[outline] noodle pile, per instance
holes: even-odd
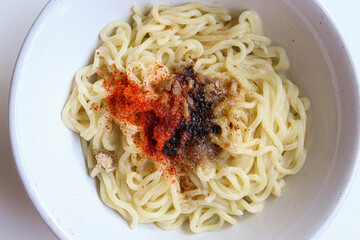
[[[289,68],[289,61],[283,48],[271,45],[271,40],[263,35],[260,16],[252,10],[245,11],[237,18],[233,19],[225,9],[197,3],[174,6],[154,5],[147,15],[143,15],[138,7],[133,8],[133,25],[120,21],[114,21],[105,26],[99,34],[103,44],[95,51],[93,63],[79,70],[75,77],[76,84],[63,109],[62,120],[68,128],[80,134],[90,174],[100,180],[100,195],[105,204],[119,213],[134,228],[140,223],[153,222],[162,229],[169,230],[178,228],[188,221],[191,231],[196,233],[218,229],[226,222],[232,224],[236,222],[234,216],[242,215],[244,211],[256,213],[262,210],[269,195],[279,196],[285,184],[284,177],[299,172],[307,158],[304,145],[307,117],[306,112],[310,106],[310,100],[299,96],[299,90],[282,72]],[[221,128],[220,133],[210,135],[211,142],[221,147],[222,151],[217,157],[222,164],[200,164],[184,173],[172,174],[144,153],[137,145],[134,136],[141,131],[138,126],[114,119],[106,105],[109,93],[105,76],[114,71],[122,72],[133,82],[154,94],[153,85],[166,74],[174,75],[173,69],[175,65],[192,66],[193,70],[203,75],[223,81],[234,81],[231,90],[236,95],[225,99],[214,107],[212,122]],[[112,165],[113,169],[108,171],[95,162],[94,156],[104,151],[116,159],[116,165]]]

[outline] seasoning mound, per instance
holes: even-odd
[[[230,81],[222,81],[218,79],[204,76],[194,71],[192,67],[177,65],[173,67],[174,74],[165,74],[153,86],[154,94],[150,93],[143,85],[132,82],[126,75],[115,71],[108,80],[108,94],[106,105],[115,121],[131,124],[140,128],[140,134],[133,136],[144,153],[158,163],[167,161],[171,164],[170,169],[181,171],[187,168],[193,169],[201,161],[215,161],[217,155],[222,151],[221,147],[211,141],[211,134],[221,134],[221,127],[212,122],[214,108],[229,95]]]

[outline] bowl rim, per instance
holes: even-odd
[[[357,132],[357,136],[353,138],[356,140],[353,146],[357,146],[356,151],[354,154],[355,158],[352,169],[350,170],[350,174],[349,179],[343,190],[337,200],[335,207],[333,211],[329,213],[327,218],[323,220],[323,223],[319,229],[313,234],[313,239],[317,239],[321,236],[333,221],[339,212],[342,206],[343,206],[352,187],[357,174],[359,174],[360,166],[360,134]],[[347,59],[349,62],[351,71],[354,77],[354,81],[357,85],[357,102],[355,103],[359,110],[360,100],[360,91],[359,87],[360,81],[360,69],[357,70],[354,57],[351,52],[350,46],[337,22],[334,17],[325,5],[323,1],[316,0],[314,2],[320,9],[330,23],[330,24],[335,30],[334,34],[338,37],[340,41],[343,45],[343,49]],[[356,112],[356,117],[357,129],[359,129],[360,112]]]
[[[39,30],[49,15],[57,4],[61,3],[53,0],[49,0],[45,5],[36,18],[29,30],[24,40],[17,57],[11,80],[8,104],[8,118],[11,150],[18,174],[29,198],[43,221],[56,237],[60,239],[70,239],[61,227],[56,224],[56,221],[50,217],[44,205],[39,199],[28,179],[25,168],[21,161],[20,152],[17,141],[16,135],[15,114],[15,102],[19,83],[22,77],[22,69],[28,54],[27,50],[30,48]]]
[[[55,10],[57,6],[63,4],[63,1],[49,0],[40,12],[32,25],[25,38],[18,54],[12,76],[11,81],[8,102],[8,124],[12,154],[17,170],[19,176],[29,198],[40,216],[49,229],[54,233],[57,238],[62,239],[71,239],[66,233],[48,213],[46,206],[40,200],[29,180],[26,170],[22,162],[16,136],[17,128],[15,124],[15,105],[19,82],[22,80],[22,69],[26,59],[28,56],[28,50],[31,46],[36,36],[49,15]],[[357,134],[354,146],[357,146],[356,152],[354,153],[355,159],[352,163],[353,167],[350,171],[349,179],[346,185],[338,199],[334,208],[323,221],[320,227],[315,231],[311,237],[313,239],[317,239],[328,227],[335,218],[343,205],[353,185],[356,175],[359,171],[360,165],[360,134]],[[334,28],[334,35],[339,38],[340,42],[344,45],[344,51],[346,59],[349,61],[351,70],[354,77],[354,81],[359,85],[360,79],[360,69],[356,68],[354,57],[351,53],[349,45],[335,19],[322,1],[317,0],[312,3],[321,9],[322,12],[329,21],[329,25]],[[360,106],[360,91],[358,87],[357,96],[357,101],[356,105]],[[359,111],[357,114],[357,119],[360,119],[359,115]],[[357,126],[359,130],[359,122]]]

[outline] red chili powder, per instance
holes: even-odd
[[[165,157],[161,151],[164,145],[175,133],[175,129],[179,128],[181,122],[183,118],[184,112],[183,108],[185,100],[184,94],[179,95],[175,95],[165,91],[160,93],[158,98],[140,85],[129,79],[127,75],[121,72],[113,72],[110,77],[106,80],[106,87],[108,94],[106,106],[113,117],[119,121],[140,127],[141,150],[154,160],[164,162]],[[171,76],[167,74],[160,76],[158,84]],[[171,170],[174,167],[169,166]],[[158,67],[162,67],[160,64]]]

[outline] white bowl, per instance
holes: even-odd
[[[93,52],[100,43],[98,33],[104,25],[115,19],[128,20],[131,13],[130,7],[134,4],[149,7],[151,1],[140,0],[134,1],[104,0],[83,0],[51,1],[41,13],[28,35],[21,50],[13,76],[10,99],[10,133],[14,156],[20,175],[28,193],[41,216],[59,238],[78,239],[120,239],[134,237],[145,239],[162,239],[188,237],[195,239],[214,239],[235,237],[239,239],[316,239],[335,215],[348,191],[358,165],[359,143],[359,84],[354,72],[354,66],[348,51],[331,18],[317,1],[265,0],[247,0],[201,1],[207,4],[226,7],[236,14],[245,9],[255,9],[262,17],[265,34],[287,51],[291,64],[288,75],[301,89],[302,95],[310,97],[312,105],[309,115],[309,124],[306,143],[308,157],[305,165],[299,174],[286,178],[286,185],[280,198],[269,198],[263,211],[255,215],[245,214],[234,227],[226,226],[217,231],[200,234],[190,234],[182,229],[170,232],[163,231],[151,224],[142,224],[135,230],[130,230],[127,223],[114,211],[104,205],[98,195],[96,180],[89,176],[82,153],[78,136],[65,127],[61,120],[60,113],[70,90],[75,71],[90,63]],[[171,1],[159,0],[155,2],[176,4],[186,2],[182,0]]]

